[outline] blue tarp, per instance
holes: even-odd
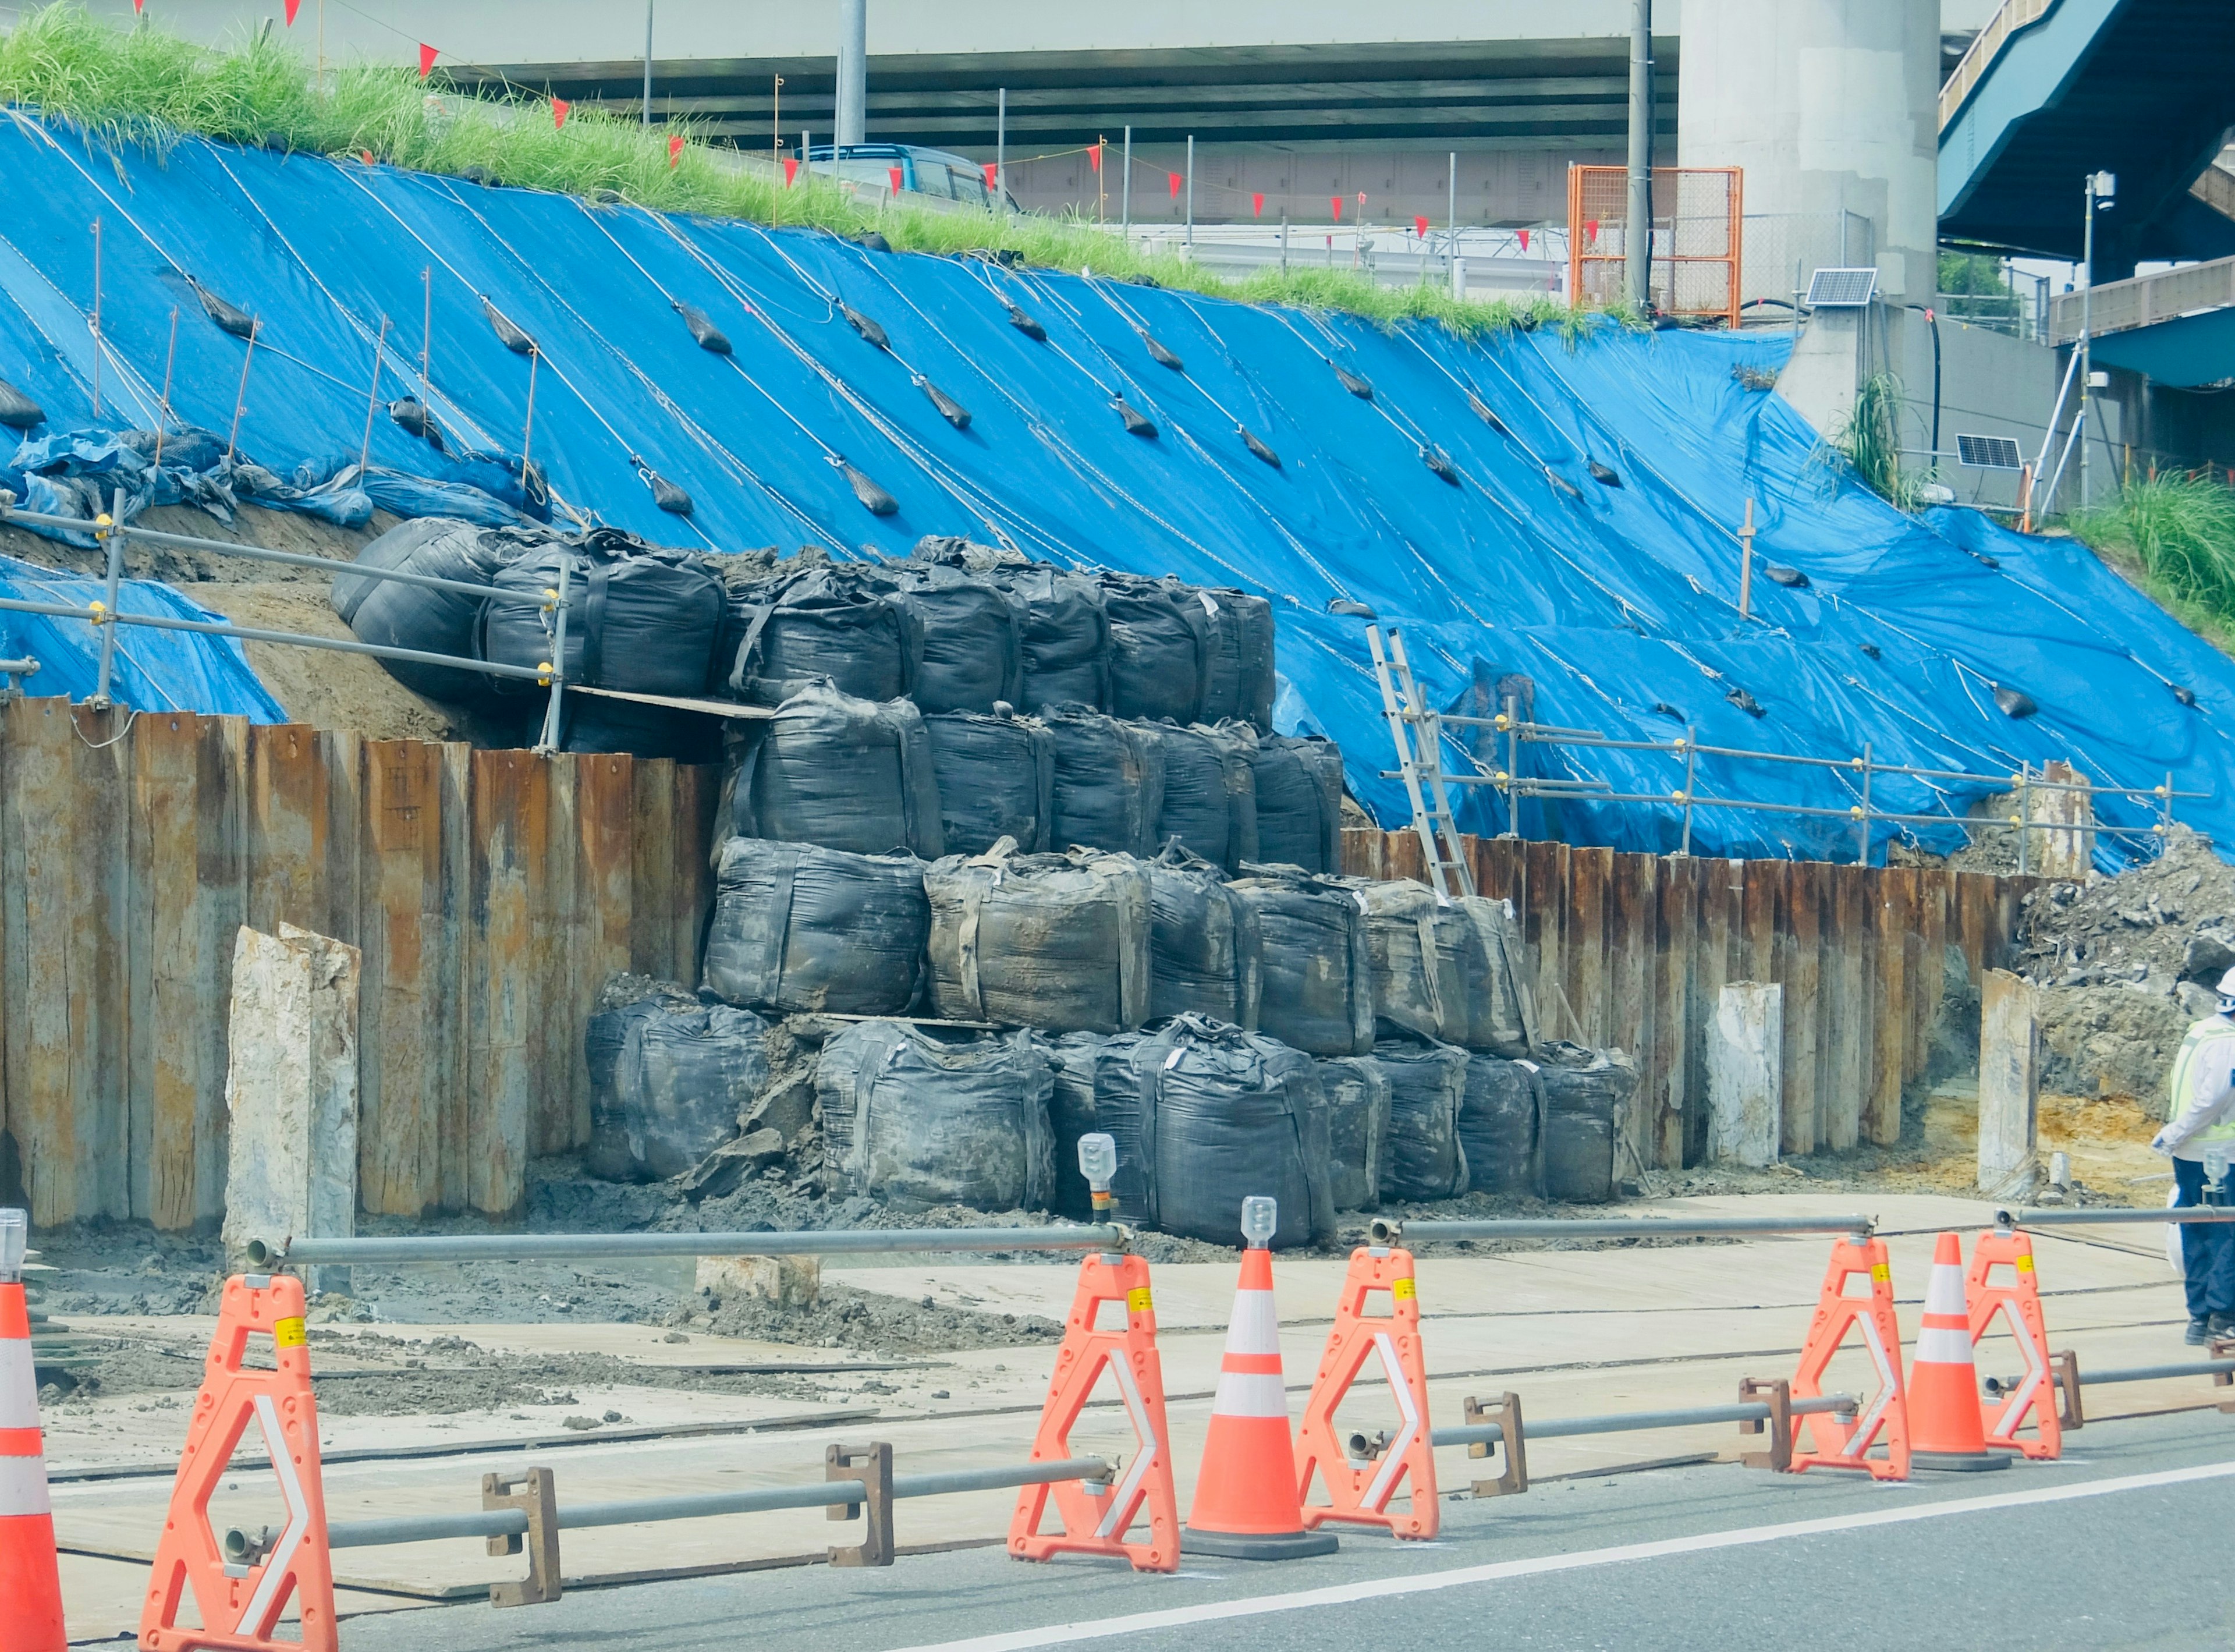
[[[91,213],[105,219],[108,415],[151,423],[173,307],[180,315],[174,400],[186,420],[226,427],[245,345],[206,318],[187,276],[262,318],[239,439],[277,472],[361,440],[383,317],[381,400],[424,392],[453,449],[518,453],[526,433],[531,362],[499,341],[485,299],[539,343],[532,449],[557,505],[669,543],[904,553],[923,534],[960,534],[1055,560],[1244,587],[1277,603],[1281,727],[1323,730],[1344,744],[1353,790],[1386,822],[1405,816],[1359,623],[1323,612],[1332,596],[1359,600],[1403,626],[1414,663],[1439,705],[1509,672],[1533,678],[1537,718],[1618,738],[1668,740],[1693,726],[1704,744],[1998,774],[2062,757],[2100,783],[2202,790],[2179,816],[2235,844],[2227,731],[2235,717],[2235,667],[2071,543],[2012,535],[1967,510],[1904,517],[1843,475],[1787,405],[1741,383],[1782,363],[1783,335],[1522,331],[1469,345],[1433,325],[1393,327],[969,259],[882,254],[842,239],[196,141],[115,152],[20,114],[0,124],[12,210],[0,230],[0,372],[41,400],[60,429],[90,425]],[[1852,856],[1855,835],[1842,819],[1708,809],[1693,829],[1699,852]],[[1524,808],[1524,828],[1630,849],[1675,847],[1677,809],[1568,800]],[[1701,758],[1701,794],[1845,807],[1852,777],[1835,770]],[[1671,755],[1533,750],[1529,771],[1602,775],[1618,790],[1667,796],[1684,776]],[[1736,523],[1754,498],[1762,559],[1806,575],[1805,588],[1755,580],[1753,621],[1738,617]],[[1960,813],[1985,790],[1877,777],[1877,807]],[[407,477],[436,473],[433,450],[382,416],[374,421],[374,464]],[[700,350],[674,307],[703,309],[736,345],[731,357]],[[686,521],[654,507],[650,472],[688,488],[698,508]],[[1487,831],[1505,824],[1490,789],[1470,789],[1461,822]],[[838,461],[889,490],[899,510],[872,515]],[[1127,434],[1110,402],[1118,395],[1160,427],[1154,441]],[[2030,697],[2039,715],[2015,721],[1996,706],[1997,683]],[[942,418],[920,379],[969,409],[967,429]],[[2147,826],[2151,807],[2099,799],[2106,819]],[[842,305],[882,324],[889,351],[861,338]],[[1011,324],[1012,303],[1045,327],[1044,344]],[[1177,371],[1150,356],[1144,331],[1185,363]],[[1336,364],[1372,384],[1370,400],[1344,389]],[[1439,478],[1423,449],[1446,456],[1460,485]],[[1245,428],[1280,456],[1276,469],[1244,445]],[[1916,834],[1937,849],[1958,842],[1952,826]]]

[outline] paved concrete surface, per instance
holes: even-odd
[[[2235,1642],[2235,1595],[2226,1588],[2226,1534],[2235,1523],[2235,1423],[2212,1412],[2131,1420],[2087,1429],[2061,1464],[2020,1464],[1998,1476],[1926,1476],[1904,1486],[1819,1473],[1788,1478],[1716,1465],[1538,1485],[1522,1498],[1447,1501],[1438,1543],[1405,1545],[1370,1534],[1347,1537],[1339,1556],[1275,1566],[1196,1560],[1172,1577],[1137,1576],[1091,1562],[1020,1565],[994,1549],[901,1560],[888,1571],[806,1569],[572,1594],[554,1605],[509,1611],[462,1606],[361,1617],[344,1629],[348,1652],[511,1652],[512,1649],[624,1645],[637,1652],[696,1652],[735,1647],[743,1624],[761,1652],[940,1648],[985,1652],[1093,1642],[1158,1652],[1279,1647],[1308,1652],[1439,1644],[1542,1649],[1658,1648],[1747,1652],[1751,1649],[2224,1648]]]

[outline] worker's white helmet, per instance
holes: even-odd
[[[2235,967],[2232,967],[2224,974],[2218,985],[2217,992],[2223,1011],[2235,1010]]]

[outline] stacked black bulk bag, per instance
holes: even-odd
[[[1546,1100],[1536,1063],[1478,1052],[1469,1057],[1465,1092],[1458,1122],[1459,1138],[1467,1159],[1471,1190],[1498,1195],[1545,1196],[1543,1145]]]
[[[927,861],[945,853],[938,787],[923,718],[911,701],[875,704],[848,696],[819,682],[783,701],[768,718],[735,725],[721,817],[735,835],[803,842],[866,856],[904,849]]]
[[[1542,1147],[1545,1196],[1552,1199],[1579,1203],[1604,1203],[1615,1197],[1616,1144],[1623,1119],[1639,1082],[1635,1063],[1621,1050],[1593,1051],[1570,1043],[1557,1042],[1541,1046],[1538,1078],[1544,1097]]]
[[[354,578],[344,571],[333,578],[330,601],[359,642],[473,659],[483,598],[389,580]],[[520,547],[471,523],[440,516],[407,520],[369,542],[353,559],[353,565],[485,586]],[[474,671],[383,659],[382,667],[405,687],[430,698],[462,705],[479,704],[489,697],[493,678]]]
[[[731,591],[721,652],[722,681],[734,696],[752,704],[777,705],[816,680],[826,678],[842,693],[878,703],[895,699],[910,692],[921,645],[914,608],[901,598],[897,579],[881,565],[849,563],[816,567],[765,579]]]
[[[908,694],[927,714],[959,711],[990,713],[997,703],[1017,704],[1021,699],[1023,681],[1022,629],[1025,618],[1024,604],[993,581],[967,570],[934,562],[896,561],[889,565],[900,600],[910,612],[919,648]]]
[[[1130,856],[1078,850],[1059,855],[1021,856],[1006,838],[983,856],[948,856],[927,868],[923,882],[931,914],[927,946],[932,1005],[940,1017],[1061,1032],[1112,1033],[1139,1026],[1150,1011],[1150,881],[1146,866]]]
[[[1182,1013],[1198,1013],[1252,1031],[1257,1027],[1262,984],[1262,947],[1255,908],[1237,897],[1215,865],[1170,844],[1150,863],[1150,1019],[1155,1021]]]
[[[1378,1037],[1413,1037],[1464,1046],[1471,1042],[1473,995],[1485,990],[1488,969],[1482,936],[1475,922],[1452,901],[1415,881],[1345,880],[1355,890],[1365,914]]]
[[[938,796],[944,849],[949,854],[983,854],[1004,836],[1014,839],[1020,851],[1035,854],[1052,847],[1053,739],[1046,726],[1036,719],[1016,717],[1003,705],[990,714],[960,711],[927,713],[922,719]]]
[[[1045,1042],[1031,1031],[947,1041],[900,1021],[872,1020],[852,1026],[823,1044],[814,1080],[825,1139],[825,1161],[839,1191],[917,1210],[952,1203],[986,1211],[1046,1208],[1055,1192],[1054,1141],[1049,1120],[1051,1072]]]
[[[1104,1131],[1097,1104],[1097,1083],[1100,1064],[1113,1052],[1122,1054],[1138,1044],[1143,1035],[1135,1032],[1107,1036],[1082,1032],[1065,1034],[1046,1041],[1052,1078],[1049,1113],[1055,1146],[1055,1191],[1052,1207],[1057,1213],[1074,1220],[1089,1220],[1092,1215],[1091,1188],[1078,1165],[1078,1143],[1084,1135]],[[1122,1152],[1113,1186],[1125,1182],[1137,1205],[1141,1184],[1138,1164],[1128,1164]]]
[[[1489,973],[1485,993],[1475,1000],[1472,1036],[1465,1040],[1471,1047],[1515,1059],[1528,1056],[1537,1043],[1537,1026],[1532,992],[1528,982],[1525,944],[1511,901],[1472,896],[1458,903],[1476,925],[1482,936]]]
[[[1391,1122],[1392,1092],[1388,1076],[1374,1057],[1362,1056],[1322,1059],[1316,1063],[1328,1111],[1332,1197],[1337,1211],[1372,1208],[1380,1203],[1381,1172]]]
[[[1210,588],[1197,593],[1205,608],[1208,626],[1204,703],[1200,719],[1208,724],[1232,718],[1247,721],[1261,731],[1269,733],[1275,688],[1274,614],[1269,601],[1232,588]]]
[[[1296,866],[1308,872],[1334,874],[1341,870],[1342,757],[1337,745],[1320,737],[1298,738],[1268,736],[1260,738],[1251,756],[1260,862]]]
[[[1168,718],[1183,724],[1196,722],[1203,714],[1209,643],[1209,620],[1199,593],[1180,584],[1115,572],[1100,575],[1110,632],[1110,711],[1120,718],[1155,721]]]
[[[1078,705],[1046,707],[1040,714],[1053,740],[1050,849],[1076,845],[1149,858],[1160,849],[1157,838],[1164,783],[1163,741],[1160,731],[1146,724],[1123,722]]]
[[[480,656],[493,663],[534,667],[557,659],[557,606],[546,593],[561,589],[560,563],[567,562],[563,673],[567,684],[678,698],[701,698],[724,617],[723,586],[697,554],[661,550],[613,530],[600,530],[577,546],[551,540],[522,554],[492,577],[495,592],[482,609]],[[718,736],[718,720],[688,711],[583,695],[566,700],[567,750],[611,751],[687,761],[711,761]],[[499,678],[498,693],[521,692],[518,680]]]
[[[1229,722],[1216,727],[1165,723],[1157,725],[1163,752],[1163,789],[1157,832],[1160,846],[1177,840],[1184,849],[1233,873],[1247,862],[1259,860],[1252,755],[1255,736],[1248,724]]]
[[[1118,1218],[1228,1246],[1237,1241],[1242,1198],[1262,1195],[1279,1201],[1274,1249],[1329,1242],[1334,1229],[1327,1105],[1312,1061],[1275,1040],[1197,1016],[1183,1016],[1122,1051],[1105,1050],[1098,1065],[1098,1122],[1118,1142],[1121,1180],[1113,1185]],[[1129,1162],[1143,1170],[1138,1184],[1125,1176]]]
[[[615,1181],[662,1180],[684,1174],[739,1130],[740,1115],[762,1087],[769,1072],[764,1042],[769,1025],[757,1014],[722,1004],[706,1005],[678,988],[657,988],[632,1003],[608,1006],[590,1016],[585,1028],[585,1053],[591,1089],[591,1132],[583,1166],[594,1177]]]
[[[1111,626],[1103,589],[1093,576],[1045,564],[989,568],[985,576],[1018,600],[1023,608],[1020,633],[1022,666],[1021,708],[1032,711],[1069,703],[1105,711],[1110,706]]]
[[[787,1013],[820,1012],[875,1015],[903,1013],[914,1006],[922,982],[929,921],[921,862],[909,855],[859,856],[805,845],[733,836],[724,846],[718,861],[716,900],[703,958],[703,987],[731,1004],[757,1006]]]
[[[1382,1153],[1380,1191],[1383,1199],[1431,1200],[1456,1196],[1469,1189],[1469,1164],[1458,1127],[1466,1093],[1469,1057],[1465,1050],[1441,1043],[1391,1040],[1375,1045],[1373,1052],[1389,1084],[1391,1095],[1390,1123]]]
[[[1374,1014],[1364,915],[1353,891],[1334,881],[1303,876],[1281,868],[1255,866],[1229,887],[1256,917],[1262,961],[1258,1030],[1300,1051],[1320,1056],[1364,1054],[1373,1048]]]

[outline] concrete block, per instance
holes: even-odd
[[[1783,986],[1740,980],[1722,987],[1707,1032],[1706,1072],[1709,1116],[1708,1150],[1711,1160],[1757,1167],[1774,1163],[1778,1157],[1782,1107]]]
[[[353,1234],[357,1191],[359,952],[343,942],[283,923],[277,937],[243,926],[236,934],[225,1094],[229,1120],[228,1174],[222,1237],[231,1255],[250,1237],[346,1236]],[[346,1269],[310,1269],[311,1289],[346,1289]]]
[[[2069,829],[2032,832],[2029,856],[2033,871],[2045,877],[2084,880],[2091,869],[2095,833],[2091,790],[2035,790],[2029,794],[2030,820]],[[2061,785],[2087,785],[2086,777],[2061,761],[2051,760],[2043,764],[2042,780]]]
[[[2039,1183],[2038,1112],[2040,1082],[2040,1045],[2036,996],[2026,980],[2007,971],[1989,970],[1983,980],[1980,1060],[1977,1183],[1982,1192],[2001,1199],[2026,1197]]]
[[[786,1308],[809,1308],[819,1301],[820,1261],[815,1256],[750,1256],[701,1257],[697,1263],[696,1287],[724,1301],[746,1297],[760,1298]]]

